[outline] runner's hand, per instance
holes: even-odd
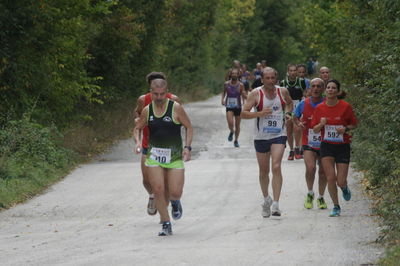
[[[272,114],[272,108],[268,107],[264,108],[263,108],[259,113],[261,117],[265,117],[271,114]]]
[[[298,124],[299,127],[303,129],[306,129],[305,122],[300,121]]]
[[[138,144],[136,144],[135,147],[134,153],[137,154],[141,153],[142,149],[142,147],[140,143]]]
[[[184,162],[186,162],[190,160],[191,158],[191,151],[187,150],[189,149],[184,148],[182,152],[182,154]]]
[[[337,133],[340,133],[338,134],[343,135],[345,133],[346,129],[345,127],[338,127],[340,128],[336,128]]]

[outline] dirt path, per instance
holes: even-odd
[[[226,140],[228,132],[223,109],[218,104],[220,98],[214,97],[206,101],[185,105],[194,126],[195,136],[193,146],[195,160],[186,164],[186,183],[182,200],[184,211],[183,219],[173,223],[174,236],[168,237],[156,237],[160,228],[158,217],[146,215],[147,197],[141,183],[140,167],[137,156],[132,154],[133,140],[123,141],[114,146],[111,150],[93,163],[81,166],[62,181],[52,187],[44,194],[14,208],[0,213],[0,265],[207,265],[357,265],[374,263],[383,251],[373,243],[378,234],[378,225],[370,215],[369,204],[359,185],[360,179],[354,172],[348,180],[354,196],[350,202],[342,202],[342,216],[338,218],[328,218],[329,210],[305,210],[303,204],[306,188],[304,177],[304,164],[302,160],[289,162],[284,158],[283,167],[284,182],[280,206],[284,214],[278,219],[261,217],[261,206],[262,198],[258,183],[258,170],[252,143],[253,121],[243,121],[239,150]],[[329,208],[331,203],[328,197]]]

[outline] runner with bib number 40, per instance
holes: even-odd
[[[341,210],[339,203],[337,191],[337,186],[340,187],[343,193],[343,198],[347,201],[351,199],[351,193],[347,183],[347,179],[350,160],[350,151],[351,135],[348,134],[350,130],[356,129],[357,120],[350,104],[342,100],[345,96],[344,91],[340,91],[340,83],[336,80],[329,80],[326,85],[325,93],[326,95],[326,101],[318,105],[315,109],[311,124],[315,133],[321,132],[322,140],[320,148],[321,162],[328,181],[328,189],[334,205],[333,209],[330,215],[332,217],[340,216]]]
[[[172,235],[172,228],[167,208],[167,202],[165,198],[165,179],[167,181],[172,210],[171,211],[172,218],[176,220],[181,218],[183,212],[180,200],[183,191],[184,181],[184,161],[189,161],[191,157],[192,127],[191,123],[186,113],[181,105],[167,98],[167,82],[162,79],[156,79],[151,82],[152,103],[144,108],[134,129],[134,136],[136,144],[135,150],[138,154],[142,148],[140,140],[140,131],[147,125],[149,129],[149,149],[147,155],[145,164],[148,168],[149,179],[155,196],[156,206],[161,218],[162,225],[162,229],[159,233],[160,236]],[[185,126],[186,132],[185,145],[182,150],[181,126]]]

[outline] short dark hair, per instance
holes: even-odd
[[[298,64],[297,67],[298,68],[302,67],[303,68],[306,70],[307,70],[307,68],[305,64]]]

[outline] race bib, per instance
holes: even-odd
[[[324,130],[325,131],[324,136],[324,140],[341,143],[343,142],[343,135],[338,133],[337,130],[337,128],[344,127],[341,125],[325,125]]]
[[[171,162],[171,149],[161,148],[157,148],[153,147],[150,152],[150,159],[154,160],[160,163],[167,164]]]
[[[313,129],[309,129],[308,132],[308,145],[313,148],[319,148],[321,143],[321,132],[317,133],[314,133]]]
[[[228,97],[227,100],[227,107],[230,108],[237,108],[238,106],[238,99],[236,98]]]
[[[281,114],[277,114],[273,115],[269,115],[264,119],[263,120],[263,132],[266,133],[278,134],[279,133],[282,131],[283,119],[283,115]]]

